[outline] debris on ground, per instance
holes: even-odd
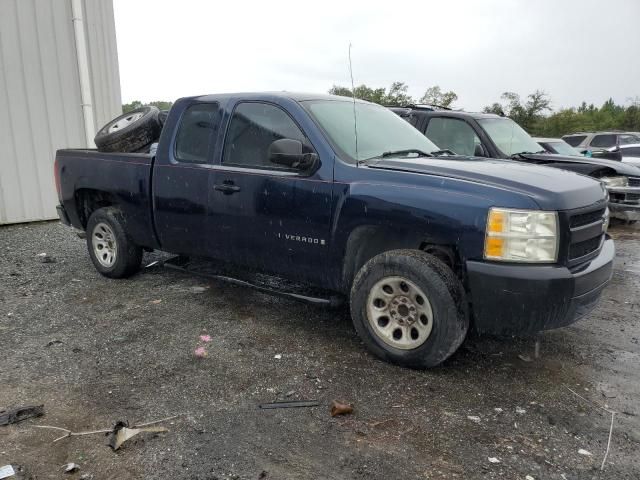
[[[481,421],[480,417],[476,416],[472,416],[470,415],[466,417],[468,418],[467,419],[472,421],[478,423]]]
[[[518,355],[518,358],[523,361],[529,363],[533,361],[533,359],[528,355],[527,355],[522,354]]]
[[[15,473],[15,472],[12,466],[13,465],[7,465],[0,467],[0,479],[3,479],[8,478],[16,474]]]
[[[282,356],[281,354],[278,354],[274,355],[274,358],[279,360],[280,358],[281,360]]]
[[[501,462],[498,458],[494,457],[488,457],[488,462],[496,464],[501,463]]]
[[[335,400],[333,400],[331,404],[331,408],[330,413],[332,417],[339,415],[349,414],[353,413],[353,405],[349,404]]]
[[[578,452],[581,455],[588,456],[592,456],[592,453],[584,449],[579,449]]]
[[[206,334],[202,334],[204,335],[200,335],[199,340],[206,343],[211,342],[212,339],[210,335]]]
[[[46,253],[44,252],[36,255],[36,259],[42,263],[55,263],[56,261],[57,260]]]
[[[62,467],[65,473],[72,473],[76,471],[80,468],[79,465],[78,465],[74,463],[68,463]]]
[[[121,447],[123,443],[135,436],[143,432],[152,433],[158,433],[169,432],[165,427],[157,427],[129,428],[125,422],[118,422],[114,428],[110,436],[109,446],[115,451]]]
[[[52,429],[65,432],[65,435],[59,437],[53,440],[53,444],[65,438],[73,436],[80,436],[98,434],[111,434],[110,439],[110,446],[116,451],[125,441],[142,432],[151,432],[156,433],[169,431],[163,427],[145,428],[150,426],[177,418],[179,415],[169,417],[141,424],[130,426],[127,422],[119,421],[111,428],[91,431],[75,432],[62,427],[39,425],[34,428]],[[124,428],[124,432],[120,433]]]
[[[526,412],[526,410],[520,407],[516,407],[515,411],[516,411],[517,414],[525,414]]]
[[[259,407],[261,409],[269,409],[288,408],[311,407],[319,406],[319,402],[316,400],[311,400],[309,401],[281,401],[277,402],[260,404]]]
[[[209,287],[197,286],[195,286],[190,288],[190,292],[193,293],[200,294],[205,292]]]
[[[148,303],[156,305],[162,303],[162,300],[160,299],[154,299],[156,300],[152,300]]]
[[[20,422],[29,418],[38,417],[44,415],[44,408],[43,404],[38,406],[28,406],[15,408],[11,410],[4,410],[0,411],[0,426],[12,424]]]
[[[535,478],[534,477],[530,475],[526,475],[525,480],[535,480]]]
[[[206,350],[203,346],[200,346],[195,349],[194,354],[196,357],[203,358],[207,356],[208,354]]]
[[[503,409],[499,407],[495,407],[497,408],[494,408],[494,411],[498,413],[502,413],[503,411]]]
[[[50,347],[56,345],[58,345],[64,343],[60,340],[55,339],[50,341],[46,344],[46,347]]]

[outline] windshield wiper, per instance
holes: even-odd
[[[412,153],[417,154],[418,157],[422,156],[427,157],[432,157],[433,155],[422,150],[418,149],[405,149],[401,150],[389,151],[382,153],[381,158],[384,158],[396,156],[412,154]]]
[[[454,152],[448,149],[441,149],[443,150],[438,150],[430,152],[432,155],[436,156],[451,155],[455,156],[458,155]]]
[[[526,151],[520,152],[518,152],[511,155],[511,158],[518,157],[525,155],[542,154],[548,153],[544,150],[539,150],[541,151],[533,152]]]

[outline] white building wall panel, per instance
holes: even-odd
[[[52,167],[56,149],[63,148],[87,148],[85,137],[76,51],[70,0],[0,0],[0,224],[56,218],[55,207],[57,203]],[[84,0],[85,24],[90,62],[90,69],[96,129],[121,112],[120,90],[113,9],[111,0]]]

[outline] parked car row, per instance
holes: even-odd
[[[514,121],[506,117],[493,114],[464,112],[426,106],[413,105],[405,107],[391,107],[391,110],[407,121],[441,148],[459,155],[505,159],[563,169],[590,176],[597,179],[605,184],[610,195],[609,207],[614,217],[629,221],[639,220],[640,216],[640,168],[604,158],[586,157],[575,151],[561,139],[534,139]],[[619,134],[616,141],[627,141],[627,136]],[[589,135],[588,142],[598,135]]]
[[[584,165],[584,173],[602,172],[601,179],[625,175],[610,167],[540,153],[541,148],[513,121],[495,116],[458,113],[441,114],[420,107],[396,110],[408,123],[385,107],[344,97],[282,93],[212,95],[179,99],[168,114],[155,154],[59,149],[54,166],[61,221],[86,233],[87,249],[97,271],[110,278],[132,276],[140,267],[143,250],[157,249],[176,254],[175,267],[317,303],[329,304],[328,298],[347,298],[355,328],[369,350],[383,359],[410,367],[434,367],[449,357],[461,344],[469,329],[500,334],[527,334],[568,325],[591,311],[611,278],[615,246],[606,232],[609,216],[607,193],[603,182],[556,167]],[[157,136],[157,111],[145,110],[131,112],[106,128],[118,134],[106,143],[110,148],[143,149]],[[209,273],[220,262],[274,277],[277,281],[255,284],[224,269]],[[314,287],[314,294],[292,294],[287,286],[293,281]]]

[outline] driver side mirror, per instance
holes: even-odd
[[[268,150],[268,157],[271,162],[277,164],[300,170],[306,170],[315,165],[318,161],[318,155],[314,153],[303,153],[303,143],[298,140],[283,138],[271,143]]]
[[[486,157],[488,156],[482,144],[479,143],[475,145],[474,150],[474,156],[479,157]]]

